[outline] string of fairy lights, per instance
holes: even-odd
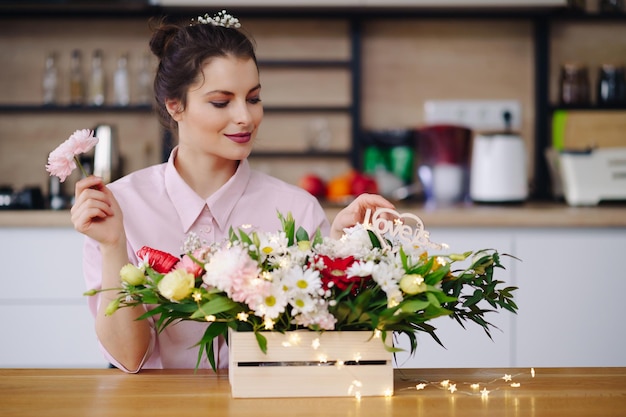
[[[504,389],[521,387],[521,383],[518,379],[524,377],[535,378],[536,373],[534,368],[530,368],[528,372],[520,372],[516,374],[505,374],[501,377],[495,378],[487,381],[459,382],[449,379],[434,382],[419,379],[403,378],[404,381],[415,382],[415,384],[401,389],[398,391],[421,391],[432,387],[441,390],[445,390],[450,392],[450,394],[477,396],[487,399],[490,393]],[[402,370],[400,369],[401,374],[402,376]]]

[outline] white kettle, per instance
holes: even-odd
[[[501,203],[522,202],[528,198],[528,186],[526,164],[527,156],[523,140],[520,136],[510,133],[497,133],[495,134],[477,134],[474,138],[470,166],[470,182],[469,193],[472,201],[482,203]]]

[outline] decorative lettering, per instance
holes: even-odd
[[[428,234],[425,230],[423,221],[417,216],[411,213],[399,213],[394,210],[386,208],[377,208],[372,216],[371,209],[367,209],[363,221],[364,226],[376,234],[384,248],[390,248],[389,240],[399,242],[406,245],[429,247],[441,247],[429,240]]]

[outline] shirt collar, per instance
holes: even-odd
[[[174,163],[178,150],[176,146],[170,154],[165,170],[165,188],[179,217],[184,233],[188,233],[204,208],[208,207],[219,228],[224,229],[237,202],[243,194],[249,181],[251,170],[247,159],[241,161],[235,174],[218,190],[206,200],[202,199],[183,179],[176,170]]]

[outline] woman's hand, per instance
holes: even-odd
[[[99,242],[102,245],[116,245],[125,240],[125,235],[123,227],[122,212],[116,200],[111,192],[104,184],[101,178],[94,176],[90,176],[77,181],[75,188],[75,202],[71,210],[71,219],[75,229]]]
[[[395,209],[395,206],[390,202],[381,196],[374,194],[361,194],[351,203],[337,214],[331,226],[330,236],[333,238],[338,239],[343,235],[343,230],[363,221],[367,209],[374,211],[378,208],[382,208]]]

